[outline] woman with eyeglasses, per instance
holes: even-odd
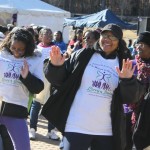
[[[60,130],[63,134],[64,150],[87,150],[89,147],[93,150],[124,150],[126,144],[125,131],[125,121],[123,109],[123,103],[133,102],[138,96],[140,85],[134,77],[133,74],[135,67],[132,67],[132,63],[129,59],[131,56],[123,40],[123,33],[120,27],[115,24],[108,24],[103,28],[98,42],[99,46],[85,49],[79,50],[71,54],[71,56],[66,61],[65,56],[62,56],[58,47],[52,47],[52,50],[50,54],[50,59],[45,72],[46,77],[56,89],[43,107],[42,114]]]
[[[144,112],[147,112],[147,110],[141,111],[141,110],[144,100],[145,102],[144,97],[149,90],[150,93],[150,32],[147,31],[140,33],[138,38],[137,39],[137,43],[135,46],[137,51],[137,55],[135,56],[135,60],[133,60],[133,64],[136,65],[136,68],[134,73],[138,80],[142,83],[143,87],[141,92],[144,93],[139,97],[138,98],[138,103],[137,103],[133,105],[129,105],[132,110],[133,108],[132,117],[129,119],[132,120],[132,130],[134,126],[135,128],[133,132],[135,132],[136,126],[140,127],[141,131],[144,131],[140,134],[138,133],[139,135],[136,134],[135,136],[131,135],[130,135],[131,137],[129,138],[133,138],[134,143],[137,150],[142,150],[148,146],[150,146],[150,138],[149,140],[150,134],[150,124],[149,115],[148,113],[144,114]],[[143,114],[141,115],[145,117],[145,120],[141,121],[138,123],[139,113],[141,112]],[[147,104],[147,108],[150,109],[150,108]],[[146,123],[145,121],[146,119]],[[137,137],[138,135],[138,139]]]
[[[44,86],[43,80],[44,78],[43,74],[36,69],[43,70],[43,63],[42,59],[38,54],[34,52],[35,48],[34,40],[32,35],[26,29],[18,28],[14,28],[7,36],[2,43],[0,47],[0,69],[1,67],[0,76],[0,99],[1,103],[0,110],[0,124],[5,125],[11,137],[13,144],[15,150],[30,150],[30,144],[27,124],[26,120],[28,115],[27,107],[28,108],[29,97],[30,93],[34,94],[38,94],[39,92],[43,90]]]

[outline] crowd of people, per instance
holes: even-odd
[[[1,103],[0,114],[0,125],[4,125],[8,133],[7,138],[4,139],[1,132],[0,133],[2,140],[0,144],[2,150],[30,150],[30,140],[36,140],[36,134],[38,122],[38,117],[40,112],[48,120],[47,129],[47,138],[54,140],[61,140],[56,131],[59,130],[62,135],[60,149],[67,150],[132,150],[133,146],[138,150],[142,150],[150,145],[150,121],[144,118],[150,116],[142,109],[147,110],[144,106],[143,101],[150,100],[150,32],[146,31],[139,34],[138,38],[134,42],[130,39],[128,43],[123,39],[123,31],[117,24],[109,24],[102,28],[83,30],[77,28],[68,43],[63,42],[63,33],[60,31],[53,31],[48,27],[35,26],[33,25],[21,27],[15,27],[12,25],[0,26],[0,64],[1,68],[0,77],[0,99]],[[143,125],[142,131],[149,137],[138,132]],[[27,119],[29,116],[29,130],[27,124]],[[9,149],[6,147],[10,145]]]

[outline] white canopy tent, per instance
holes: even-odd
[[[7,17],[9,16],[11,20],[13,15],[13,14],[17,14],[17,23],[16,21],[17,26],[27,26],[31,24],[37,25],[46,26],[51,28],[53,32],[58,30],[62,31],[63,30],[63,26],[64,18],[66,18],[70,17],[70,12],[65,11],[59,8],[46,3],[40,0],[0,0],[0,19],[2,19],[4,20],[7,15]],[[69,28],[63,31],[64,41],[67,42],[69,38]],[[10,21],[9,23],[11,23]]]

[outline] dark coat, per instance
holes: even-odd
[[[144,97],[144,100],[141,101],[140,105],[138,118],[135,125],[133,133],[133,141],[137,150],[142,150],[150,145],[150,115],[149,117],[150,113],[150,85],[149,88],[148,93],[147,91]]]
[[[96,51],[92,49],[83,49],[76,52],[67,60],[65,64],[59,67],[54,66],[49,62],[48,61],[47,66],[45,70],[45,75],[49,82],[53,85],[57,86],[58,88],[54,90],[53,94],[50,97],[44,106],[42,110],[42,115],[47,119],[62,132],[64,132],[65,127],[69,112],[73,101],[81,82],[83,73],[85,68],[91,57]],[[112,128],[113,136],[114,150],[124,150],[125,144],[126,146],[125,121],[125,117],[123,112],[123,108],[122,104],[125,103],[130,103],[137,99],[139,97],[140,85],[134,77],[130,79],[123,79],[119,81],[119,84],[117,88],[114,92],[111,107],[111,112]],[[122,62],[122,59],[121,61],[118,62]],[[121,63],[120,66],[122,65]]]

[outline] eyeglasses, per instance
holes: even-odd
[[[114,41],[118,40],[118,38],[112,35],[105,34],[101,34],[102,38],[106,39],[107,38],[113,41]]]
[[[134,45],[136,46],[134,47],[139,48],[137,47],[144,48],[145,46],[145,44],[143,43],[139,43]]]

